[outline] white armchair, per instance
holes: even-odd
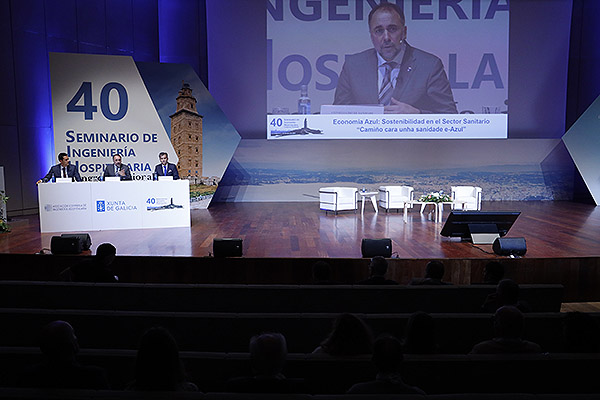
[[[452,209],[469,210],[481,210],[482,189],[480,187],[470,186],[451,186]]]
[[[349,187],[324,187],[319,189],[320,206],[320,210],[333,211],[336,215],[338,211],[353,210],[356,212],[357,206],[358,189]]]
[[[412,202],[414,199],[414,191],[413,187],[407,186],[379,186],[378,202],[379,206],[385,209],[387,213],[391,209],[401,209],[412,208]]]

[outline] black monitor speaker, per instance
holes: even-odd
[[[51,252],[56,255],[61,254],[80,254],[83,249],[82,240],[78,237],[71,237],[53,236],[51,239]]]
[[[61,237],[66,238],[74,237],[80,239],[82,243],[82,250],[85,251],[90,249],[92,243],[90,235],[87,233],[78,233],[76,234],[62,234]]]
[[[497,238],[494,242],[492,246],[494,253],[504,256],[524,256],[527,250],[525,238],[521,237],[508,238],[504,237],[505,238]]]
[[[215,238],[213,241],[213,251],[214,257],[242,257],[242,239],[238,238]]]
[[[362,238],[361,249],[363,259],[364,258],[371,258],[376,256],[380,256],[388,258],[391,257],[392,251],[392,244],[391,239],[387,238],[379,239],[370,239]]]
[[[458,237],[466,241],[471,241],[476,244],[493,244],[496,238],[505,236],[513,225],[521,212],[505,211],[451,211],[441,231],[441,236]]]

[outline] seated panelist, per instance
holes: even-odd
[[[156,165],[154,173],[158,176],[172,176],[174,180],[180,179],[176,165],[168,162],[168,154],[165,152],[160,152],[159,155],[160,164]]]
[[[109,177],[120,177],[120,181],[128,180],[132,180],[132,176],[129,168],[126,164],[122,164],[122,156],[116,153],[113,157],[113,164],[107,164],[104,170],[103,176],[104,178]]]
[[[52,166],[46,175],[35,183],[37,184],[50,181],[53,177],[58,178],[71,178],[79,182],[82,180],[79,174],[78,169],[76,165],[71,165],[67,153],[62,152],[58,154],[58,158],[59,164]]]

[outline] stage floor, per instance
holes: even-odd
[[[213,239],[225,237],[242,238],[244,257],[325,257],[348,258],[362,257],[360,247],[362,238],[392,238],[394,257],[407,258],[494,258],[491,245],[474,245],[442,237],[440,231],[450,210],[445,210],[442,223],[433,222],[427,212],[420,214],[418,207],[409,211],[407,223],[403,221],[402,211],[387,213],[383,210],[376,214],[368,203],[364,214],[344,212],[336,215],[319,210],[318,203],[308,202],[280,203],[219,203],[206,210],[192,210],[192,228],[90,231],[93,251],[102,242],[112,242],[117,248],[117,255],[185,256],[204,257],[211,253]],[[582,257],[600,257],[600,207],[572,202],[483,202],[483,211],[522,211],[507,237],[525,237],[527,244],[526,258]],[[34,253],[50,246],[51,237],[60,233],[40,234],[38,216],[14,217],[11,223],[12,232],[0,235],[0,253]]]

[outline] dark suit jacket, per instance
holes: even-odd
[[[458,113],[453,97],[449,82],[440,59],[434,55],[412,47],[406,43],[406,49],[393,93],[393,98],[417,108],[423,113]],[[336,89],[334,100],[334,104],[362,104],[367,105],[378,104],[378,62],[376,50],[372,48],[363,52],[347,56],[340,75]]]
[[[175,180],[180,179],[176,165],[171,163],[167,163],[167,172],[166,176],[173,176],[174,181]],[[165,176],[162,164],[158,164],[155,168],[155,173],[159,176]]]
[[[107,164],[104,170],[103,176],[106,177],[112,177],[119,176],[115,174],[115,169],[114,164],[110,163],[112,164]],[[131,172],[130,171],[129,167],[125,164],[121,164],[121,169],[125,172],[125,176],[121,176],[121,181],[126,180],[132,180]]]
[[[53,175],[57,178],[62,177],[62,168],[60,164],[58,164],[51,167],[49,171],[46,175],[42,180],[43,182],[47,182],[51,180]],[[76,181],[80,182],[81,178],[79,174],[77,166],[70,163],[67,167],[67,173],[68,177],[74,177]]]

